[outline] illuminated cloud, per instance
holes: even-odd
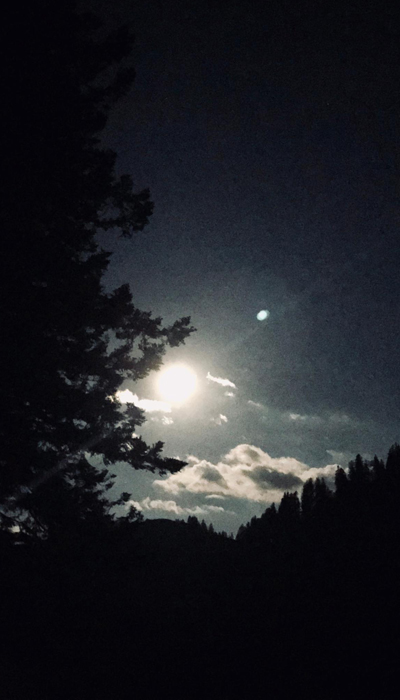
[[[139,399],[138,395],[132,393],[128,388],[123,391],[116,391],[116,397],[120,402],[124,404],[129,403],[134,403],[138,407],[142,409],[147,412],[158,412],[171,413],[171,404],[161,401],[157,400],[145,399]]]
[[[129,403],[135,403],[135,399],[137,399],[137,396],[132,393],[129,389],[126,389],[122,391],[117,391],[115,395],[117,399],[118,400],[122,403],[124,404]]]
[[[224,395],[228,397],[234,397],[235,395],[234,393],[230,391],[226,391],[225,393],[224,391]]]
[[[134,506],[138,510],[142,512],[157,511],[162,511],[176,514],[177,515],[208,515],[211,513],[228,513],[222,506],[204,505],[203,506],[185,507],[179,505],[173,500],[151,499],[149,496],[139,501],[130,500],[126,507]]]
[[[220,415],[216,418],[211,418],[210,420],[217,425],[221,425],[228,422],[228,418],[224,415],[222,414],[218,414]]]
[[[224,378],[216,377],[212,376],[208,371],[206,378],[209,380],[219,384],[225,387],[227,386],[233,388],[237,388],[235,384],[228,379]]]
[[[307,472],[303,474],[302,478],[310,479],[309,478],[315,479],[319,477],[319,478],[323,478],[327,480],[333,480],[337,467],[337,463],[333,464],[329,464],[324,467],[320,468],[309,468]]]
[[[307,479],[319,477],[332,478],[336,470],[336,465],[330,465],[320,468],[312,468],[296,459],[289,457],[273,458],[260,448],[247,444],[241,444],[230,451],[216,465],[206,460],[200,460],[193,456],[187,456],[186,461],[190,463],[180,471],[163,480],[156,480],[153,485],[175,496],[186,492],[208,494],[213,498],[220,496],[243,499],[263,503],[279,502],[285,490],[301,490],[303,484]]]
[[[143,399],[139,400],[136,395],[134,403],[141,408],[147,412],[163,412],[167,413],[171,412],[171,406],[169,403],[157,400]]]

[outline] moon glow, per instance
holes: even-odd
[[[195,389],[197,381],[196,375],[193,371],[186,367],[181,365],[173,365],[162,372],[159,378],[159,390],[165,401],[180,403],[188,399]]]

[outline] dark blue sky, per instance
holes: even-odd
[[[163,488],[148,476],[133,477],[121,466],[121,474],[148,516],[185,516],[189,507],[227,529],[263,509],[269,497],[264,485],[258,493],[228,485],[218,492],[198,481],[201,459],[218,466],[220,476],[228,463],[240,470],[239,453],[225,460],[224,455],[244,444],[240,458],[251,453],[251,445],[268,454],[260,460],[265,470],[289,472],[283,463],[269,460],[290,457],[314,468],[345,461],[359,451],[367,455],[383,454],[399,436],[399,206],[399,20],[383,3],[326,3],[244,2],[222,3],[169,0],[97,4],[109,26],[127,20],[136,36],[135,63],[138,78],[111,118],[104,141],[118,153],[118,170],[131,173],[138,189],[149,186],[156,206],[149,228],[133,241],[118,241],[106,281],[113,286],[129,281],[136,305],[170,321],[189,314],[198,331],[185,347],[170,353],[165,360],[184,362],[198,373],[199,390],[185,406],[171,411],[168,425],[160,412],[151,412],[142,436],[165,441],[167,454],[196,457],[179,488],[172,480]],[[159,399],[154,376],[140,385],[128,387],[141,398]],[[234,396],[225,396],[226,386],[206,378],[207,372],[235,383]],[[260,324],[255,316],[261,308],[269,309],[270,317]],[[211,501],[226,510],[209,510]],[[294,465],[292,475],[302,472]]]

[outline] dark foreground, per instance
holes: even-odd
[[[362,698],[367,692],[381,698],[397,697],[398,690],[392,683],[397,673],[399,640],[398,559],[371,541],[358,549],[354,542],[342,542],[343,547],[297,547],[298,557],[289,541],[286,550],[266,557],[260,546],[207,535],[183,522],[148,521],[134,527],[128,538],[102,544],[94,534],[72,551],[60,545],[51,551],[45,545],[3,545],[1,612],[2,645],[1,666],[3,700],[43,700],[61,698],[150,698],[154,697],[283,698]]]

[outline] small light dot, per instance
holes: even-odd
[[[260,310],[257,314],[257,319],[260,321],[262,321],[268,318],[269,316],[269,311],[267,310]]]

